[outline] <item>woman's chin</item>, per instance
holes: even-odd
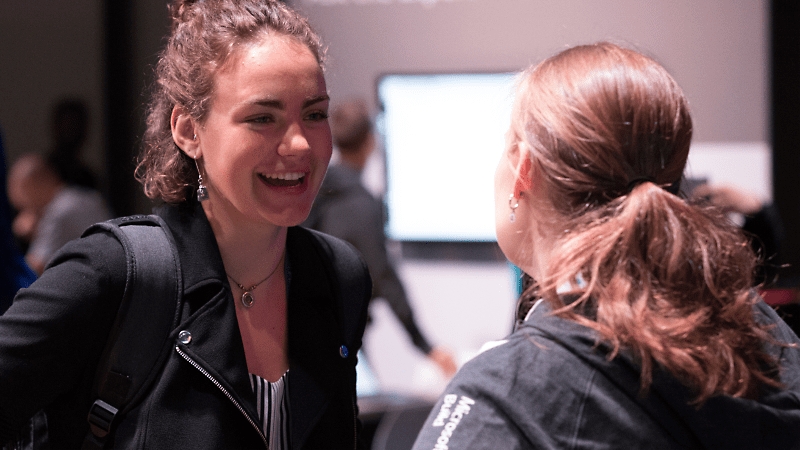
[[[297,226],[304,222],[309,215],[311,208],[309,204],[308,208],[296,209],[294,210],[273,218],[274,219],[270,221],[276,225],[287,227]]]

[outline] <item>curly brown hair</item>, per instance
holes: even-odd
[[[641,363],[643,392],[649,388],[655,367],[663,368],[694,390],[697,403],[717,394],[755,397],[762,382],[777,387],[773,371],[775,364],[762,348],[769,334],[754,318],[753,305],[759,299],[752,291],[754,268],[758,262],[744,234],[718,211],[691,204],[665,189],[680,180],[686,163],[693,129],[687,100],[679,86],[661,65],[643,54],[607,42],[570,48],[526,71],[520,79],[513,121],[543,179],[548,199],[558,217],[564,218],[547,272],[526,294],[541,296],[554,306],[558,315],[576,321],[597,331],[601,340],[611,345],[611,358],[623,349]],[[566,282],[572,282],[577,300],[570,301],[555,291]],[[583,281],[575,284],[577,274]]]
[[[135,173],[136,179],[143,184],[144,192],[150,199],[160,199],[169,203],[184,202],[197,185],[198,172],[193,161],[179,149],[173,140],[170,119],[174,106],[181,106],[198,124],[202,122],[209,110],[214,90],[214,76],[243,44],[248,44],[266,35],[275,33],[296,39],[308,48],[322,67],[325,54],[320,38],[311,28],[307,20],[278,0],[175,0],[169,6],[173,25],[166,46],[160,53],[146,117],[146,128],[143,138],[143,145]]]

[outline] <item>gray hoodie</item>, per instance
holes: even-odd
[[[664,371],[655,370],[652,387],[646,395],[640,395],[640,367],[624,354],[608,361],[606,347],[597,345],[595,332],[572,321],[551,316],[549,306],[540,301],[516,331],[467,363],[455,376],[425,422],[413,448],[417,450],[484,449],[785,449],[800,448],[800,349],[770,345],[767,350],[780,361],[783,390],[765,388],[759,400],[714,396],[699,408],[690,404],[692,396],[688,389]],[[769,306],[761,302],[754,308],[759,319],[776,325],[771,331],[779,342],[799,344],[800,340]]]

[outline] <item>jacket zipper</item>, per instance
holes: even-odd
[[[234,405],[238,409],[260,436],[266,448],[269,449],[269,445],[262,431],[256,423],[251,418],[244,409],[224,387],[209,373],[189,356],[185,353],[177,346],[175,348],[179,355],[198,370],[212,382]]]

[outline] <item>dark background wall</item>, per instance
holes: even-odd
[[[76,0],[68,2],[49,0],[33,2],[21,0],[0,1],[0,128],[3,132],[6,150],[10,159],[23,152],[32,151],[44,151],[50,144],[49,112],[55,101],[66,96],[83,98],[89,106],[92,122],[87,146],[91,157],[89,161],[96,170],[102,169],[105,128],[101,120],[105,101],[103,93],[104,79],[104,46],[105,38],[102,3],[96,0]]]
[[[84,159],[100,176],[104,191],[118,214],[127,214],[151,209],[132,176],[135,153],[142,130],[145,90],[168,24],[165,0],[106,1],[96,0],[45,0],[32,2],[25,0],[2,0],[0,4],[0,129],[3,134],[8,161],[12,161],[23,152],[45,152],[52,144],[49,119],[52,106],[62,98],[81,98],[88,104],[90,116],[89,136],[84,152]]]

